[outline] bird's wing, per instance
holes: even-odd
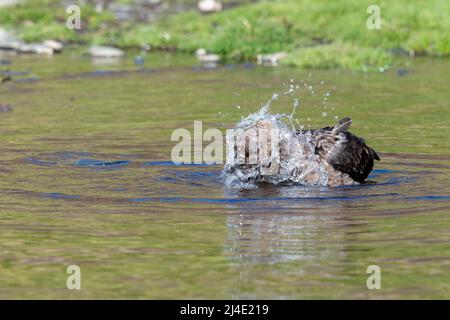
[[[346,138],[345,142],[340,144],[339,148],[326,159],[335,169],[348,174],[353,179],[359,182],[363,182],[368,176],[373,168],[375,158],[378,160],[380,159],[377,153],[371,148],[366,145],[363,139],[362,139],[347,131],[343,133]]]

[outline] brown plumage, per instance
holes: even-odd
[[[322,128],[317,130],[309,130],[312,134],[313,142],[315,145],[315,153],[323,160],[332,165],[335,170],[348,174],[352,179],[358,182],[364,182],[372,170],[374,165],[374,160],[380,160],[380,158],[374,149],[367,146],[363,138],[358,137],[350,132],[348,130],[352,123],[351,118],[347,117],[338,122],[335,126]]]

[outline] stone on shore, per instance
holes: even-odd
[[[198,56],[198,60],[203,63],[216,63],[220,61],[221,59],[222,58],[218,55],[214,54],[204,54],[206,55]]]
[[[200,48],[196,50],[196,56],[199,61],[203,63],[216,63],[220,61],[221,59],[222,58],[218,55],[214,54],[207,54],[209,53],[205,50],[207,49]]]
[[[195,53],[197,57],[206,55],[207,54],[207,50],[203,48],[200,48],[196,50],[196,53]]]
[[[208,54],[206,50],[202,48],[196,50],[196,56],[198,60],[203,68],[213,69],[218,67],[218,63],[220,62],[221,58],[219,55],[213,54]]]
[[[1,28],[0,29],[0,49],[12,50],[16,50],[22,43],[23,42],[14,35],[14,34],[7,31]]]
[[[197,6],[199,11],[203,13],[210,13],[222,11],[222,5],[220,1],[214,0],[203,0],[199,1]]]
[[[64,46],[62,43],[54,40],[47,40],[42,43],[43,45],[48,47],[52,49],[53,49],[54,52],[61,52],[63,50]]]
[[[106,46],[92,46],[89,50],[89,52],[92,57],[99,58],[116,58],[123,57],[125,53],[121,50],[117,48]]]
[[[22,0],[0,0],[0,7],[5,7],[12,6],[17,4]]]
[[[20,53],[29,53],[36,54],[49,55],[53,55],[54,51],[53,49],[43,44],[37,43],[31,43],[27,44],[21,44],[16,50]]]

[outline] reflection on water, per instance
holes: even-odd
[[[411,298],[426,297],[449,298],[448,252],[450,219],[450,161],[448,146],[442,143],[447,134],[440,128],[450,120],[445,102],[449,97],[441,81],[441,70],[448,66],[447,62],[434,62],[433,69],[425,62],[399,80],[395,72],[380,75],[340,74],[316,71],[316,78],[338,86],[333,102],[337,114],[353,116],[355,132],[366,138],[381,154],[381,159],[365,185],[309,188],[299,185],[265,186],[252,190],[234,190],[224,187],[221,166],[193,165],[174,165],[170,160],[170,133],[178,127],[191,128],[193,120],[204,120],[204,127],[231,127],[241,116],[253,111],[284,81],[292,77],[307,78],[304,71],[279,68],[250,68],[238,66],[206,70],[176,57],[147,57],[146,65],[152,72],[137,72],[132,58],[100,69],[89,60],[61,56],[52,61],[26,57],[11,57],[11,73],[30,69],[29,74],[15,74],[12,82],[0,85],[0,102],[14,105],[13,112],[0,114],[1,141],[0,168],[0,297],[74,297],[65,287],[66,265],[78,264],[83,272],[83,290],[77,295],[86,298],[373,298]],[[375,292],[366,289],[366,267],[372,264],[380,265],[382,272],[382,291]],[[329,123],[313,100],[310,107],[299,111],[299,117],[310,117],[312,127]],[[418,89],[414,75],[426,76],[433,83]],[[39,79],[32,83],[16,81],[31,74]],[[374,106],[367,96],[384,101]],[[401,121],[394,119],[388,115],[401,115]],[[409,97],[397,98],[407,91]],[[435,131],[425,130],[431,124]]]

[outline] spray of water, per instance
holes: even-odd
[[[245,131],[250,129],[255,130],[267,129],[279,132],[279,156],[271,161],[277,161],[279,170],[273,174],[262,174],[264,164],[260,163],[252,164],[246,164],[226,163],[223,172],[226,186],[230,188],[245,189],[255,188],[265,183],[276,185],[283,184],[300,184],[308,186],[331,186],[356,183],[350,177],[337,171],[330,165],[319,158],[315,151],[315,146],[313,142],[313,131],[304,130],[304,126],[294,117],[303,100],[294,94],[300,87],[291,79],[281,92],[273,94],[271,98],[256,112],[251,114],[244,118],[234,127],[235,131],[241,129]],[[287,114],[279,113],[275,114],[271,113],[271,105],[281,97],[279,96],[287,96],[292,98],[292,112]],[[303,85],[311,95],[318,95],[312,85],[302,81]],[[325,104],[332,91],[328,91],[323,95]],[[227,150],[232,153],[236,150],[229,146]]]

